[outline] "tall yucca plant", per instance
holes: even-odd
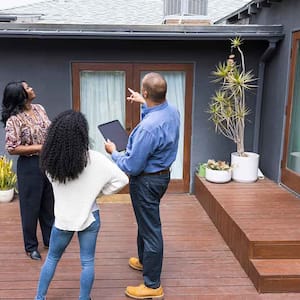
[[[216,132],[223,134],[226,137],[234,141],[237,145],[237,151],[240,156],[245,156],[244,141],[245,118],[250,112],[249,108],[246,105],[246,91],[256,87],[253,83],[256,80],[251,71],[246,71],[244,54],[241,48],[243,42],[241,38],[237,37],[231,40],[231,53],[226,62],[220,63],[218,65],[213,73],[216,78],[212,81],[220,84],[220,88],[216,91],[209,104],[209,109],[210,119],[214,123]],[[236,60],[234,52],[238,53],[240,60],[239,64]]]
[[[12,167],[13,161],[8,159],[4,156],[0,156],[0,190],[8,190],[14,188],[15,188],[17,179],[15,172],[12,169]]]

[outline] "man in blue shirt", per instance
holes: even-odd
[[[160,279],[163,257],[163,241],[160,217],[160,201],[167,189],[170,179],[170,167],[176,158],[178,147],[180,119],[178,110],[166,101],[167,84],[164,78],[158,73],[147,73],[142,81],[142,94],[129,89],[131,95],[126,99],[132,102],[137,102],[142,103],[142,120],[134,129],[130,135],[125,153],[118,152],[114,143],[110,141],[105,142],[105,148],[117,165],[126,173],[130,176],[130,194],[138,226],[137,240],[138,258],[132,256],[129,260],[129,266],[137,270],[143,271],[143,275],[144,283],[138,286],[127,286],[125,294],[130,297],[136,299],[145,299],[153,297],[156,299],[163,299],[164,295]]]

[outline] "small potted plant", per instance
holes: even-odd
[[[209,159],[206,164],[205,177],[208,181],[216,183],[222,183],[229,182],[231,179],[231,168],[229,164],[227,162],[223,161],[216,161],[212,159]]]
[[[234,141],[237,146],[237,151],[231,154],[232,178],[237,181],[244,182],[252,182],[257,180],[258,174],[258,165],[259,155],[252,152],[246,152],[244,146],[245,117],[251,112],[246,103],[246,92],[256,87],[253,83],[256,81],[251,70],[246,72],[245,59],[241,46],[244,42],[238,37],[231,39],[231,53],[226,61],[218,64],[213,74],[215,78],[214,82],[220,85],[216,91],[209,104],[209,108],[210,120],[215,124],[215,131]],[[242,168],[243,164],[245,164],[245,168]]]
[[[12,160],[8,159],[4,156],[0,156],[0,202],[8,202],[12,200],[13,198],[17,180],[17,177],[15,173],[12,168],[13,162]]]

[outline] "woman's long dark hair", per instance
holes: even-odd
[[[88,159],[89,140],[88,135],[88,124],[86,119],[82,113],[72,110],[68,110],[59,114],[52,122],[48,130],[47,136],[40,155],[40,162],[41,168],[49,174],[53,180],[64,183],[68,180],[76,179],[86,166]]]
[[[3,122],[4,126],[5,126],[7,121],[10,116],[15,115],[23,111],[25,106],[26,100],[28,96],[22,84],[22,82],[26,82],[24,81],[21,81],[17,82],[11,82],[7,84],[4,90],[2,103],[1,122]]]

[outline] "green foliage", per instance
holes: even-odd
[[[8,159],[4,156],[0,156],[0,190],[8,190],[14,188],[15,188],[17,180],[16,174],[15,173],[12,168],[13,162],[13,161]]]
[[[227,162],[223,161],[216,161],[212,159],[209,159],[207,162],[206,167],[212,170],[218,170],[227,171],[231,169],[230,165]]]
[[[215,78],[213,82],[218,83],[220,86],[211,99],[208,112],[210,115],[210,120],[214,123],[216,132],[223,134],[226,137],[234,141],[237,145],[237,151],[240,155],[244,155],[244,140],[245,118],[250,112],[250,110],[246,105],[246,92],[256,87],[253,83],[257,79],[253,76],[252,71],[246,71],[244,54],[241,48],[243,42],[241,38],[237,37],[231,40],[231,53],[226,62],[220,62],[212,73]],[[234,52],[235,50],[238,54],[240,59],[240,63],[237,62]]]

